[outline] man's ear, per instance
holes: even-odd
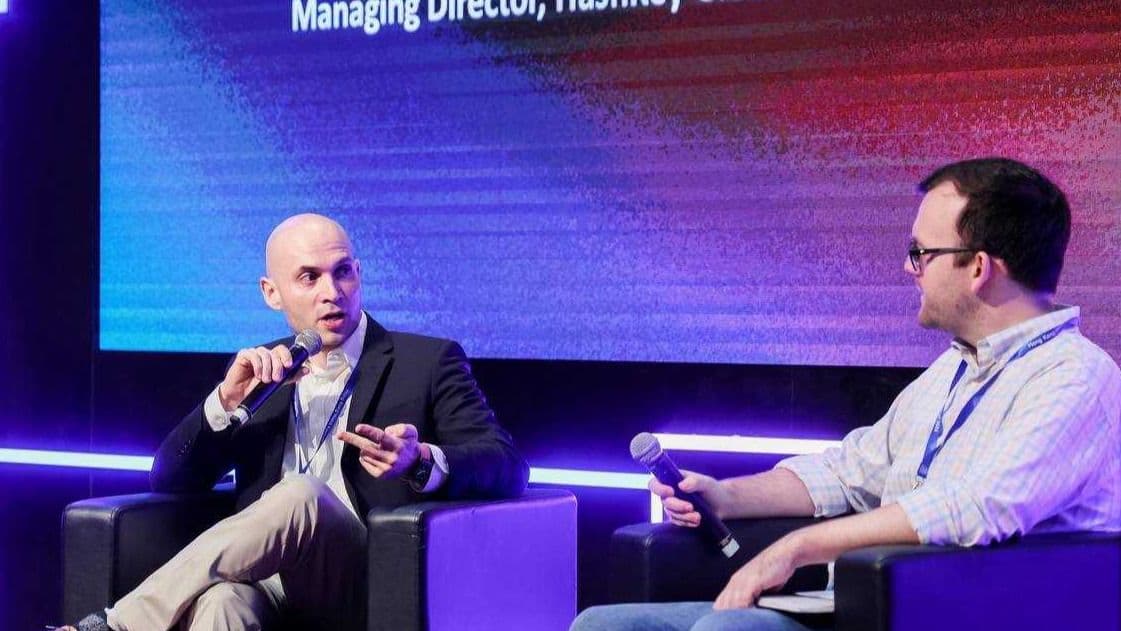
[[[283,309],[283,305],[278,288],[272,280],[264,276],[259,279],[259,286],[264,301],[271,309],[279,311]]]
[[[1003,262],[995,258],[983,251],[978,251],[974,256],[970,263],[971,279],[971,288],[974,293],[978,293],[992,280],[994,275],[998,272],[998,266],[1003,266]]]

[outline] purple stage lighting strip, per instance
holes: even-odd
[[[840,441],[764,437],[658,433],[655,435],[665,450],[792,455],[820,452],[839,445]],[[0,448],[0,463],[137,471],[149,471],[152,464],[152,457],[78,452]],[[530,473],[530,482],[540,484],[642,490],[647,488],[648,474],[554,468],[532,467]],[[657,496],[650,494],[650,519],[652,523],[661,522],[663,516],[661,502]]]
[[[663,449],[669,450],[735,453],[794,455],[819,453],[829,448],[841,446],[839,440],[822,440],[744,436],[655,433]]]
[[[529,480],[531,483],[625,489],[643,490],[647,489],[647,482],[650,478],[649,474],[622,473],[598,471],[532,467]]]
[[[153,461],[152,457],[60,451],[0,448],[0,463],[102,469],[146,472],[150,470]],[[545,484],[645,490],[648,474],[641,474],[547,468],[531,468],[530,482]]]
[[[85,468],[149,472],[153,461],[152,457],[77,452],[0,448],[0,463],[4,463]]]

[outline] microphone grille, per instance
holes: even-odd
[[[663,451],[658,440],[652,433],[644,432],[636,435],[632,440],[630,444],[630,451],[633,459],[640,464],[647,465],[652,464]]]
[[[309,356],[317,354],[322,348],[322,341],[320,335],[313,329],[309,328],[304,330],[297,335],[295,340],[295,344],[300,346],[307,350]]]

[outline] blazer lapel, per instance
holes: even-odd
[[[359,379],[351,398],[347,421],[347,431],[354,432],[355,426],[365,418],[373,402],[380,397],[388,370],[392,362],[392,344],[388,332],[367,314],[368,319],[366,337],[363,344],[363,350],[358,363]],[[350,445],[345,445],[341,455],[341,465],[343,473],[344,484],[352,505],[363,521],[369,506],[367,499],[357,492],[352,479],[370,475],[362,469],[358,459],[358,450]]]
[[[387,371],[392,362],[392,354],[393,346],[387,330],[367,315],[368,321],[366,337],[358,364],[360,376],[352,396],[348,412],[347,431],[353,432],[356,425],[366,417],[372,403],[379,398],[383,388]]]
[[[262,440],[266,446],[264,453],[263,471],[272,472],[274,477],[268,481],[269,487],[282,477],[283,460],[288,436],[288,427],[294,388],[293,383],[282,386],[267,399],[242,431],[244,436],[251,433]]]

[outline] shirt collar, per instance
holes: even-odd
[[[355,331],[337,348],[329,352],[327,356],[326,369],[321,369],[311,366],[312,374],[331,380],[347,368],[352,370],[357,366],[364,344],[367,328],[367,315],[363,312]]]
[[[340,347],[344,355],[348,365],[353,369],[358,363],[364,344],[367,328],[367,317],[364,311],[362,313],[359,322],[355,330],[343,343]]]
[[[978,371],[983,372],[989,368],[1008,359],[1033,338],[1073,318],[1076,328],[1080,314],[1080,307],[1056,304],[1050,312],[1025,321],[990,335],[978,342],[975,349],[976,365]],[[951,343],[968,361],[973,354],[967,345],[957,339]]]

